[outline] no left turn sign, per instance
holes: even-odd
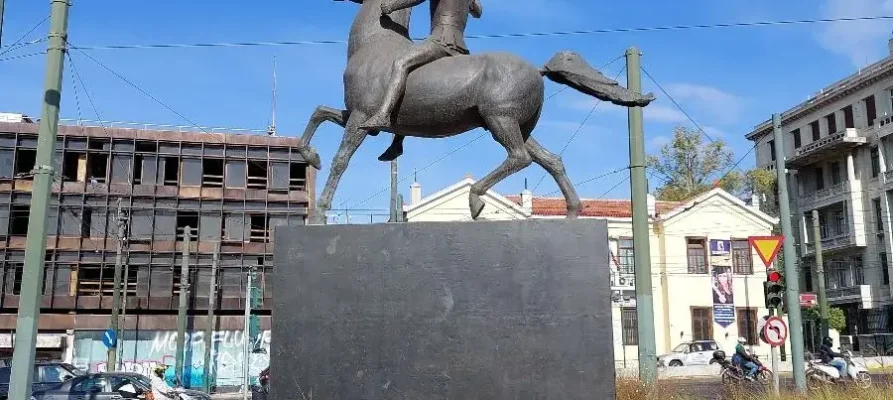
[[[762,331],[764,340],[771,346],[776,347],[781,346],[786,341],[788,334],[788,327],[782,318],[775,316],[767,318]]]

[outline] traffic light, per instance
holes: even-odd
[[[767,280],[764,284],[765,304],[767,308],[771,308],[780,309],[783,303],[785,289],[782,274],[778,271],[770,269],[767,274]]]

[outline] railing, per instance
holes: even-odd
[[[831,237],[823,238],[821,239],[823,252],[832,249],[853,245],[855,244],[855,236],[849,232],[847,232]],[[815,253],[815,242],[806,243],[806,253]]]
[[[798,157],[811,152],[829,144],[843,140],[843,138],[847,136],[848,129],[834,134],[820,139],[820,140],[812,142],[796,150],[795,157]]]
[[[885,137],[893,133],[893,116],[884,116],[879,118],[879,120],[875,126],[875,133],[878,139]]]
[[[850,186],[849,181],[844,181],[825,188],[804,194],[800,199],[800,204],[805,206],[806,205],[822,201],[832,197],[840,196],[850,191]]]
[[[830,289],[827,290],[827,294],[829,299],[839,299],[853,297],[860,297],[864,294],[870,295],[870,285],[855,285],[857,286],[852,286]]]
[[[94,120],[82,119],[63,119],[59,120],[60,124],[74,125],[79,126],[85,126],[130,129],[155,130],[165,130],[185,132],[240,133],[267,133],[267,129],[234,128],[212,127],[204,127],[193,125],[180,125],[164,124],[142,123],[115,121]],[[34,119],[35,123],[40,120]]]

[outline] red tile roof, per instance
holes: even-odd
[[[631,204],[631,200],[608,200],[582,199],[583,207],[580,216],[587,217],[603,217],[630,218],[632,215]],[[566,215],[566,204],[564,198],[533,197],[533,214],[543,216],[561,216]],[[666,213],[684,203],[680,202],[657,201],[656,206],[658,215]],[[520,195],[505,196],[510,200],[521,205]]]

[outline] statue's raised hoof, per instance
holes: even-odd
[[[379,161],[387,162],[395,160],[401,155],[403,154],[402,146],[391,146],[382,154],[378,158]]]
[[[473,193],[471,193],[469,197],[469,201],[471,216],[473,220],[476,220],[480,215],[483,210],[485,203],[481,200],[479,196]]]
[[[302,155],[307,163],[314,168],[321,171],[321,161],[320,157],[316,151],[312,147],[306,146],[308,147],[299,148],[298,152]]]

